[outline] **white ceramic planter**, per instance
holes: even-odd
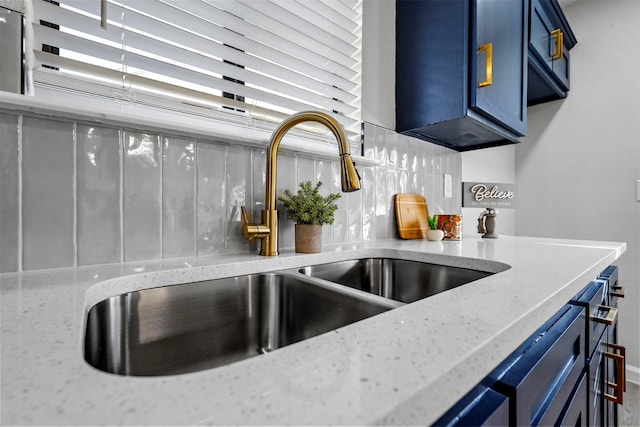
[[[435,230],[431,229],[427,230],[427,239],[430,241],[439,241],[443,240],[444,236],[444,231],[439,229]]]

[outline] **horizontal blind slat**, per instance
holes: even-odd
[[[348,20],[352,21],[356,21],[358,17],[358,13],[353,9],[362,1],[367,1],[365,0],[346,0],[348,1],[340,0],[318,0],[322,3],[329,9],[335,11],[343,16]],[[384,1],[382,0],[376,0],[379,1]]]
[[[311,2],[304,0],[270,0],[277,4],[282,3],[294,2],[298,4],[302,7],[311,9],[318,15],[324,17],[331,17],[330,21],[331,23],[350,35],[349,37],[354,43],[358,39],[353,35],[359,26],[357,13],[350,10],[352,17],[348,18],[345,16],[338,10],[320,1],[315,1]],[[338,4],[334,0],[333,5]]]
[[[163,3],[156,3],[154,11],[156,21],[163,21],[172,22],[175,26],[187,29],[203,38],[205,33],[209,40],[217,40],[213,45],[212,53],[222,50],[228,56],[232,51],[234,55],[241,54],[243,59],[248,56],[259,58],[270,58],[269,62],[261,59],[261,63],[280,64],[280,69],[289,69],[318,81],[325,82],[328,86],[341,88],[346,91],[352,91],[356,85],[351,79],[354,71],[350,70],[351,76],[346,78],[341,77],[314,64],[308,63],[296,57],[288,55],[276,49],[261,44],[237,33],[196,17],[184,11]],[[68,4],[85,12],[96,15],[100,11],[95,2],[89,2],[85,0],[63,0]],[[117,20],[122,9],[111,4],[108,10],[110,19]],[[246,52],[230,47],[244,45]],[[239,64],[244,63],[225,56],[223,57]],[[262,52],[261,56],[252,55],[248,52]],[[135,4],[140,5],[140,0],[137,0]],[[57,8],[51,4],[50,8]]]
[[[63,5],[59,6],[40,0],[33,0],[36,19],[60,25],[60,31],[45,26],[33,25],[38,44],[60,47],[60,54],[86,62],[84,77],[110,74],[110,85],[140,79],[148,83],[156,80],[168,93],[172,90],[199,93],[208,98],[232,94],[240,110],[273,111],[275,115],[288,114],[305,109],[316,109],[339,112],[336,118],[349,128],[357,127],[359,120],[360,38],[360,0],[305,1],[301,0],[108,0],[108,25],[106,31],[99,30],[100,2],[83,0],[57,0]],[[80,62],[72,61],[64,67],[81,69]],[[99,65],[98,70],[92,68],[94,60]]]
[[[261,87],[265,90],[278,92],[299,99],[303,99],[310,103],[346,113],[354,112],[354,108],[345,104],[355,99],[354,95],[309,79],[305,79],[302,75],[291,73],[286,73],[291,84],[224,62],[219,59],[209,58],[173,45],[132,32],[128,32],[124,39],[128,47],[141,50],[155,56],[160,63],[171,62],[175,66],[188,68],[194,67]],[[120,38],[121,30],[114,26],[110,26],[108,30],[101,30],[97,24],[97,20],[52,6],[56,11],[55,17],[60,25],[74,25],[77,30],[89,32],[94,35],[100,36],[116,44]],[[135,25],[139,19],[144,20],[144,16],[128,11],[127,25]],[[174,31],[170,34],[174,42],[180,41],[182,31]],[[194,47],[193,40],[183,40],[187,45]],[[315,86],[317,93],[306,90],[310,86]],[[155,68],[154,72],[159,73],[165,68]],[[114,10],[115,15],[121,11]],[[172,29],[167,25],[167,31]],[[338,99],[344,102],[332,101]],[[262,66],[258,62],[255,66]]]
[[[139,75],[148,78],[145,73],[139,74],[136,69],[143,70],[150,70],[162,68],[165,76],[177,79],[188,75],[190,81],[201,86],[203,92],[210,93],[210,86],[221,90],[286,108],[292,112],[316,108],[319,106],[297,100],[287,98],[238,84],[191,70],[185,69],[150,58],[132,53],[127,53],[127,74]],[[43,26],[34,25],[34,34],[36,43],[53,40],[58,41],[80,53],[87,55],[93,53],[108,61],[117,64],[121,56],[121,51],[113,47],[90,41]]]
[[[354,34],[343,29],[331,21],[325,18],[319,13],[323,12],[315,9],[314,5],[322,7],[322,3],[308,2],[306,6],[294,0],[279,1],[279,2],[260,0],[238,0],[238,1],[279,22],[311,37],[317,41],[338,50],[345,55],[351,57],[358,51],[354,44],[358,39]]]
[[[272,37],[276,36],[288,42],[289,52],[307,51],[343,66],[342,64],[352,64],[356,62],[353,58],[343,54],[336,50],[331,49],[316,40],[298,31],[283,25],[275,19],[261,13],[256,10],[237,1],[219,0],[203,0],[210,4],[236,16],[243,16],[244,22],[243,29],[247,29],[249,23],[253,25],[256,29],[256,33],[264,38],[268,35]],[[253,4],[260,5],[259,1]]]
[[[158,99],[158,97],[171,98],[164,103],[176,103],[183,104],[182,110],[188,111],[189,106],[198,106],[210,109],[215,106],[217,110],[229,115],[229,110],[221,110],[222,106],[250,110],[254,118],[263,121],[278,123],[290,114],[279,112],[216,95],[206,93],[172,85],[139,76],[131,75],[129,80],[134,90],[132,101],[137,104],[146,97]],[[60,72],[43,69],[35,69],[34,76],[37,86],[52,86],[60,88],[72,88],[87,95],[111,98],[115,96],[126,101],[130,96],[128,89],[116,88],[107,81],[103,83],[92,81],[86,82]],[[64,69],[74,70],[80,72],[89,72],[95,76],[100,76],[113,82],[119,82],[121,74],[117,71],[43,52],[36,52],[36,60]],[[352,137],[356,132],[350,132],[351,127],[355,129],[359,122],[346,116],[334,115]],[[315,127],[316,132],[325,133],[326,129]]]
[[[237,44],[232,44],[235,48],[260,55],[261,48],[253,49],[250,42],[245,44],[245,40],[259,40],[261,45],[265,45],[300,59],[319,68],[349,80],[354,78],[357,73],[353,68],[358,62],[354,59],[350,59],[350,62],[346,65],[322,56],[288,39],[273,34],[253,25],[248,25],[246,21],[207,3],[201,2],[178,0],[164,0],[164,2],[193,15],[210,23],[223,22],[223,26],[229,30],[245,36],[237,40]],[[231,4],[236,2],[228,2]]]

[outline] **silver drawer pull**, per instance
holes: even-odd
[[[624,287],[618,286],[612,286],[611,289],[610,296],[622,298],[626,297],[625,296],[626,290]]]
[[[594,315],[590,316],[592,320],[599,323],[603,323],[610,326],[614,324],[618,313],[617,308],[606,306],[599,306],[599,310],[607,311],[606,317],[602,317]]]

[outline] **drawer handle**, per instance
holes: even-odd
[[[484,87],[492,85],[492,43],[488,43],[479,47],[477,52],[478,54],[484,51],[486,52],[486,76],[484,81],[478,83],[478,87]]]
[[[551,59],[554,60],[561,59],[563,56],[563,34],[561,30],[560,29],[556,29],[552,31],[551,32],[551,39],[555,38],[555,52],[551,55]]]
[[[618,286],[613,286],[611,287],[612,291],[610,292],[610,296],[622,298],[626,297],[625,296],[626,290],[624,287]]]
[[[618,312],[617,308],[606,306],[601,305],[598,310],[603,310],[607,311],[606,317],[592,316],[591,317],[592,320],[599,323],[603,323],[609,326],[614,325]]]
[[[604,356],[609,359],[613,360],[615,367],[615,382],[607,381],[607,387],[615,390],[615,394],[603,393],[606,399],[620,405],[623,405],[623,395],[626,390],[626,383],[625,372],[626,366],[625,355],[625,347],[612,344],[608,344],[606,345],[611,348],[616,352],[605,352]]]

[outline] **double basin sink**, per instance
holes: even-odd
[[[85,360],[97,369],[120,375],[145,376],[173,375],[213,368],[262,354],[327,332],[493,274],[489,272],[393,258],[365,258],[342,261],[268,273],[254,274],[135,291],[111,297],[93,306],[88,313],[85,338]]]

